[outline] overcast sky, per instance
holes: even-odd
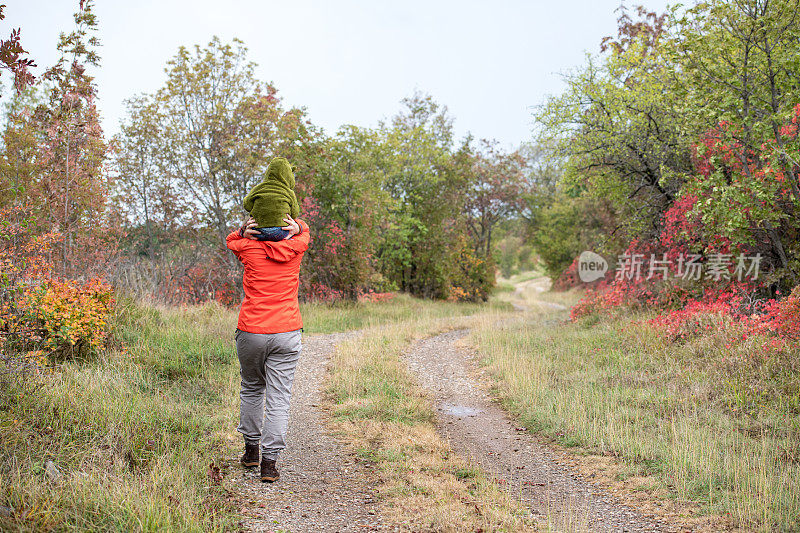
[[[398,111],[400,99],[419,88],[450,108],[459,137],[469,131],[479,138],[495,138],[509,148],[531,138],[531,109],[549,94],[557,94],[563,88],[559,74],[582,64],[586,52],[596,53],[602,36],[615,34],[618,0],[495,0],[491,1],[449,0],[295,0],[279,2],[266,0],[98,0],[95,10],[99,19],[102,65],[96,76],[99,92],[99,105],[106,131],[114,134],[123,109],[122,100],[136,93],[154,91],[165,81],[164,66],[180,45],[206,44],[214,34],[228,41],[236,36],[246,42],[260,78],[274,83],[287,104],[307,107],[311,120],[331,133],[344,123],[370,127]],[[3,0],[7,5],[0,31],[5,38],[12,28],[20,27],[23,44],[38,64],[37,73],[57,60],[56,42],[60,31],[70,31],[77,0]],[[660,12],[666,8],[666,0],[641,0],[634,2]]]

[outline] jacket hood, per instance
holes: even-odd
[[[293,168],[288,161],[288,160],[282,157],[275,157],[270,163],[268,167],[266,180],[276,180],[293,189],[295,186],[295,178],[293,172]]]

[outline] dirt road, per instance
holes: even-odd
[[[573,469],[558,460],[558,454],[515,423],[491,398],[475,371],[475,361],[457,342],[469,332],[460,330],[428,338],[412,345],[405,356],[408,369],[429,393],[437,408],[439,430],[455,451],[490,474],[552,531],[673,531],[674,527],[645,516],[616,500],[609,492],[586,481]],[[281,480],[273,485],[260,483],[256,470],[247,471],[236,465],[245,503],[243,527],[250,531],[332,532],[401,530],[382,521],[377,503],[376,479],[368,463],[360,462],[326,431],[324,414],[319,408],[322,384],[329,356],[338,343],[354,334],[313,335],[304,339],[304,352],[296,374],[287,447],[280,459]],[[548,289],[549,280],[539,278],[521,283],[507,298],[520,313],[563,309],[562,305],[541,301],[537,296]]]
[[[555,454],[522,428],[517,427],[504,411],[491,399],[474,374],[470,357],[456,342],[467,334],[467,330],[459,330],[432,337],[416,343],[406,354],[407,366],[435,401],[440,430],[455,451],[496,478],[524,505],[554,531],[621,531],[640,532],[669,531],[666,525],[640,515],[633,509],[619,503],[606,491],[582,480],[574,470],[559,463]]]
[[[238,464],[238,457],[231,460],[242,481],[242,495],[246,502],[244,527],[246,531],[269,532],[275,531],[312,532],[387,531],[377,510],[374,480],[368,466],[358,461],[325,430],[324,414],[318,407],[321,401],[321,388],[329,356],[336,344],[354,334],[310,335],[303,339],[303,351],[296,373],[290,412],[290,422],[287,445],[278,462],[281,478],[276,484],[261,483],[258,477],[258,469],[244,470]]]

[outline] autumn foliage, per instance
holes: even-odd
[[[34,81],[34,76],[29,72],[29,68],[36,66],[32,59],[25,57],[27,53],[21,43],[20,28],[11,31],[10,37],[4,40],[0,38],[0,72],[5,69],[14,76],[14,86],[17,91],[22,91],[26,86],[31,85]],[[0,20],[4,20],[5,16],[3,12],[5,5],[0,5]]]
[[[800,286],[796,286],[786,298],[780,292],[780,278],[774,273],[792,268],[775,230],[765,229],[765,221],[773,221],[774,227],[783,228],[780,234],[796,238],[794,224],[781,213],[793,211],[793,189],[799,165],[781,171],[779,141],[765,142],[758,152],[747,149],[735,139],[741,135],[731,124],[723,121],[712,131],[705,133],[693,147],[696,172],[694,179],[686,183],[683,192],[662,215],[660,223],[661,230],[656,238],[632,241],[622,257],[642,256],[641,277],[610,273],[571,310],[571,319],[576,320],[595,313],[611,313],[620,308],[637,308],[661,311],[656,317],[648,320],[649,324],[662,329],[669,339],[678,342],[710,331],[737,329],[742,341],[754,335],[764,335],[773,338],[762,346],[767,350],[783,347],[786,342],[797,341],[800,322]],[[680,258],[693,256],[705,262],[715,254],[733,258],[745,255],[762,258],[761,272],[748,271],[734,259],[714,276],[686,281]],[[799,103],[780,130],[783,149],[796,141],[800,107]],[[668,261],[668,270],[652,277],[646,276],[655,257]],[[717,192],[724,186],[727,190],[723,201]],[[789,275],[788,281],[797,281]]]
[[[555,146],[565,170],[548,209],[554,216],[534,222],[533,232],[544,256],[564,271],[557,286],[578,286],[578,262],[569,262],[584,250],[602,252],[612,266],[604,278],[589,284],[584,298],[571,311],[572,320],[624,313],[631,309],[646,314],[648,323],[674,342],[683,342],[707,332],[724,332],[742,342],[761,342],[766,350],[796,346],[797,300],[800,281],[800,185],[800,109],[796,89],[796,63],[800,25],[783,23],[797,18],[797,2],[778,1],[760,3],[705,2],[659,15],[638,7],[635,18],[623,4],[616,36],[604,39],[600,56],[590,58],[585,66],[566,76],[567,88],[562,95],[549,99],[538,115],[545,140]],[[586,213],[608,212],[611,216],[587,218]]]
[[[2,271],[0,282],[0,349],[6,358],[43,361],[50,357],[84,356],[94,353],[104,345],[109,329],[109,317],[114,301],[111,287],[99,278],[86,280],[62,279],[54,275],[55,267],[52,262],[53,250],[64,237],[55,233],[32,234],[28,229],[30,220],[20,208],[1,210],[5,222],[0,230],[0,264]]]
[[[75,18],[76,30],[62,36],[59,43],[62,59],[42,77],[47,83],[20,92],[9,105],[2,141],[5,150],[0,158],[0,171],[3,181],[0,204],[0,352],[5,360],[24,367],[28,362],[92,354],[104,345],[109,329],[108,320],[114,301],[110,285],[102,279],[116,250],[115,239],[119,234],[107,224],[108,178],[102,167],[108,151],[95,105],[96,89],[86,69],[97,61],[90,32],[95,24],[91,2],[83,3]],[[24,85],[32,82],[17,59]],[[22,51],[15,34],[11,37],[17,54]]]
[[[22,321],[30,326],[41,336],[42,344],[41,349],[56,356],[75,355],[84,355],[95,353],[104,346],[108,332],[109,313],[114,303],[111,287],[101,279],[95,278],[87,281],[50,279],[26,290],[20,302],[19,309],[22,313]]]

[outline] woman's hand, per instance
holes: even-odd
[[[255,241],[255,235],[259,233],[253,228],[257,228],[257,224],[254,218],[250,217],[247,221],[244,222],[239,231],[241,236]]]
[[[298,223],[288,215],[282,220],[288,225],[280,229],[282,229],[289,232],[289,235],[285,239],[291,238],[293,236],[300,233],[300,228]]]

